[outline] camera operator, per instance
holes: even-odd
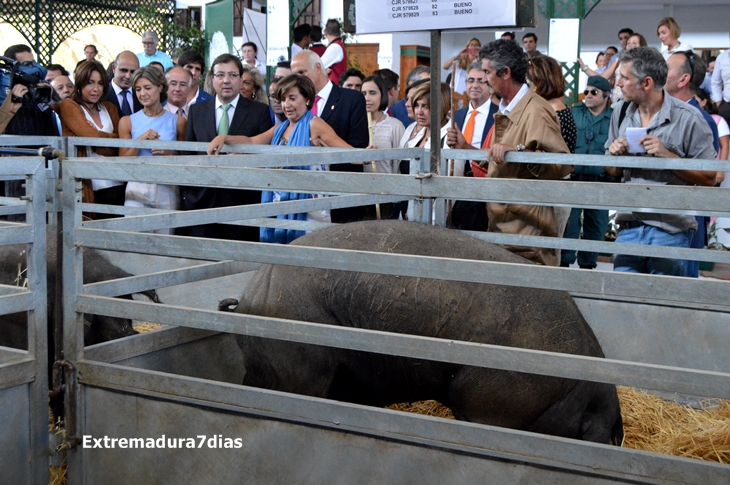
[[[49,102],[39,102],[30,95],[36,90],[37,86],[25,86],[15,81],[12,73],[3,72],[3,76],[11,75],[12,87],[8,93],[10,104],[5,99],[0,110],[7,120],[0,120],[0,127],[5,124],[3,134],[31,136],[59,136],[58,126]],[[20,72],[28,77],[33,76],[40,82],[45,78],[46,72],[45,68],[34,62],[34,56],[30,47],[22,44],[12,46],[5,50],[4,56],[17,62],[16,66]],[[5,181],[5,196],[10,197],[18,197],[25,194],[22,180]],[[24,219],[24,216],[8,216],[8,220]]]
[[[47,84],[41,84],[46,76],[46,69],[36,62],[30,47],[24,44],[18,44],[8,47],[5,51],[4,56],[17,62],[11,73],[3,72],[5,82],[10,75],[10,83],[2,82],[7,86],[12,86],[7,96],[11,99],[9,109],[2,112],[8,119],[3,134],[8,135],[41,136],[59,136],[58,126],[52,109],[50,105],[50,95],[46,101],[39,101],[34,95],[44,89]],[[5,197],[18,197],[25,195],[24,180],[7,180],[5,184]],[[25,220],[25,215],[10,215],[7,220],[16,221]],[[22,83],[17,81],[19,76],[23,78]],[[47,85],[51,93],[54,89]],[[7,106],[6,104],[4,99],[3,106]]]
[[[18,110],[22,107],[22,103],[16,103],[12,102],[12,97],[21,98],[28,92],[28,88],[20,84],[14,86],[10,92],[11,96],[10,95],[6,97],[4,102],[0,106],[0,134],[3,134],[6,128]]]

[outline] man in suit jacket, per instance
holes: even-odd
[[[466,89],[469,100],[468,106],[454,113],[454,122],[465,136],[459,138],[461,144],[457,148],[466,149],[481,149],[484,145],[487,135],[494,123],[494,114],[498,109],[498,103],[487,83],[486,77],[480,61],[476,61],[467,69]],[[488,226],[486,207],[484,202],[458,200],[454,202],[450,216],[450,225],[458,229],[478,231],[486,231]],[[471,176],[472,172],[470,160],[454,160],[454,176]]]
[[[190,50],[182,53],[178,60],[178,65],[191,72],[193,76],[193,89],[188,93],[187,104],[191,105],[197,102],[202,102],[213,98],[213,96],[199,88],[199,81],[204,71],[205,61],[201,55],[195,51]]]
[[[106,99],[116,107],[120,117],[134,113],[142,109],[142,106],[137,98],[132,85],[132,80],[134,72],[139,68],[139,62],[136,55],[130,51],[124,51],[118,54],[113,65],[114,76],[110,84]],[[124,104],[125,97],[129,111],[125,113]]]
[[[223,105],[229,105],[228,112],[229,128],[226,134],[244,136],[254,136],[269,130],[273,125],[267,105],[243,98],[239,95],[242,79],[243,68],[240,59],[229,54],[223,54],[215,59],[211,67],[214,88],[217,94],[215,98],[193,104],[189,110],[185,137],[185,141],[210,142],[218,135],[219,125],[223,116]],[[180,187],[181,205],[184,210],[191,210],[253,204],[261,203],[261,191],[199,187]],[[189,236],[239,240],[259,242],[259,228],[218,224],[207,224],[189,228]]]
[[[486,77],[480,61],[476,61],[468,67],[466,85],[470,104],[454,113],[454,120],[459,129],[464,135],[464,139],[459,138],[460,144],[455,148],[464,149],[481,149],[494,122],[494,114],[498,109],[498,102],[492,99],[492,91],[487,84]],[[470,171],[470,167],[460,166],[454,166],[454,175],[462,175]],[[473,126],[469,127],[469,119],[474,118]]]
[[[316,53],[304,49],[292,58],[291,66],[293,73],[308,77],[314,83],[316,94],[315,101],[312,112],[332,127],[339,137],[355,148],[367,148],[369,141],[366,106],[363,95],[356,91],[340,88],[329,80],[321,59]],[[331,211],[332,222],[340,223],[361,220],[364,216],[363,208],[359,207],[341,209],[335,209]],[[329,166],[330,171],[353,172],[363,172],[363,165],[347,164],[333,164]]]

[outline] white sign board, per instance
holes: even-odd
[[[580,19],[564,19],[550,19],[549,31],[548,54],[559,62],[568,63],[575,63],[579,54]]]
[[[509,26],[516,25],[516,0],[453,0],[449,1],[441,0],[356,0],[357,34],[380,33],[390,33],[408,31],[464,29]]]
[[[289,40],[290,36],[289,29],[289,0],[268,0],[267,5],[267,43],[266,62],[267,66],[275,66],[279,62],[289,60]]]

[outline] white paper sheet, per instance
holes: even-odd
[[[646,153],[646,150],[640,142],[638,141],[642,138],[647,135],[647,129],[643,127],[630,127],[626,129],[626,138],[628,142],[629,147],[628,153]]]

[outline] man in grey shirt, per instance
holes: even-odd
[[[621,52],[619,77],[617,82],[625,98],[615,106],[606,147],[608,154],[614,156],[631,155],[626,137],[626,128],[645,127],[648,133],[639,140],[649,156],[668,158],[691,158],[714,159],[716,155],[711,130],[697,109],[670,96],[663,88],[666,81],[668,69],[662,55],[653,48],[640,47]],[[697,225],[694,216],[685,215],[633,212],[618,214],[616,220],[619,224],[617,242],[689,248]],[[642,169],[623,169],[619,167],[605,167],[611,175],[624,177],[624,183],[635,184],[713,186],[717,172],[705,171]],[[614,271],[684,276],[686,272],[686,261],[616,254],[614,258]]]

